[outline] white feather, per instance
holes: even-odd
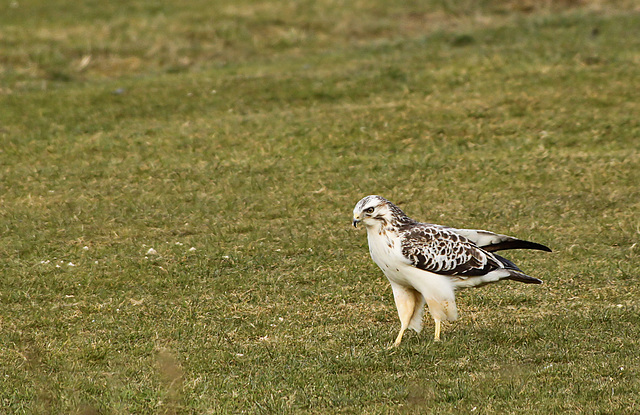
[[[489,247],[499,249],[527,248],[549,250],[544,246],[483,230],[459,229],[416,222],[405,215],[399,208],[380,196],[367,196],[357,203],[353,212],[353,223],[356,227],[360,222],[366,227],[370,254],[390,282],[401,323],[401,328],[394,345],[399,344],[406,329],[421,330],[425,302],[435,322],[435,339],[439,341],[441,321],[457,319],[455,290],[483,285],[520,275],[519,281],[541,283],[538,280],[505,268],[505,263],[492,254]],[[519,245],[506,248],[500,244],[513,242]],[[488,247],[485,251],[480,247]]]

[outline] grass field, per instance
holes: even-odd
[[[426,413],[640,414],[640,9],[635,1],[413,1],[355,0],[283,1],[219,0],[215,2],[21,0],[0,4],[0,412],[4,414],[125,414],[340,413],[365,414]],[[468,228],[484,228],[547,244],[554,253],[517,252],[507,255],[529,274],[546,281],[541,287],[504,283],[458,293],[459,320],[443,327],[443,342],[433,343],[430,319],[423,334],[408,333],[399,349],[387,349],[400,328],[389,284],[368,256],[365,232],[351,228],[351,210],[367,194],[382,194],[418,220]]]

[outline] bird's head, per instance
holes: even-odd
[[[353,211],[353,226],[356,227],[360,222],[367,228],[378,225],[378,226],[393,222],[394,217],[397,217],[398,213],[404,215],[401,210],[383,197],[375,195],[371,195],[363,198],[357,203]]]

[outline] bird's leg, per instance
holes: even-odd
[[[400,331],[396,339],[393,344],[393,347],[398,347],[401,342],[403,335],[406,329],[406,327],[401,327]]]
[[[409,328],[413,329],[418,333],[420,333],[422,329],[423,317],[425,309],[425,305],[426,301],[423,296],[419,291],[413,291],[414,296],[415,300],[414,310],[409,324]]]
[[[399,318],[401,323],[401,329],[392,347],[397,347],[400,343],[404,334],[410,323],[412,317],[414,313],[414,309],[416,304],[416,297],[413,289],[394,284],[392,284],[392,288]]]
[[[455,299],[446,299],[442,300],[426,299],[428,307],[435,324],[434,340],[439,342],[441,331],[441,322],[444,320],[455,320],[457,316],[457,312],[455,306]]]

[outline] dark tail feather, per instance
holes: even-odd
[[[518,239],[514,239],[482,247],[485,250],[491,252],[502,250],[519,249],[528,249],[539,250],[549,252],[553,252],[550,248],[544,245],[537,243]]]
[[[532,277],[529,276],[523,273],[513,270],[509,269],[509,270],[510,275],[504,279],[507,279],[512,280],[529,284],[542,284],[543,282],[542,280]]]

